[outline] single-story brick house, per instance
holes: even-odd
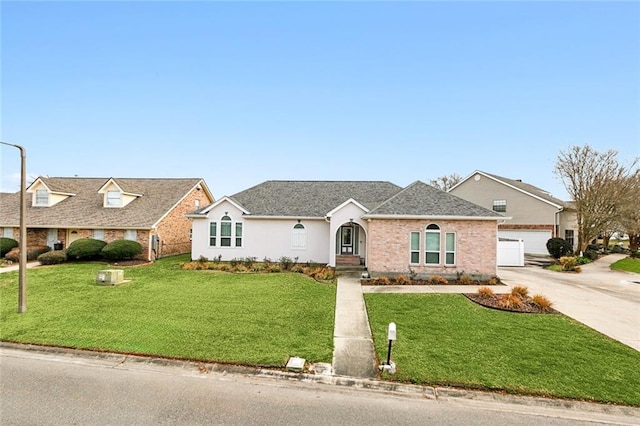
[[[48,177],[41,176],[27,187],[27,246],[46,245],[53,248],[58,241],[65,248],[76,239],[92,238],[109,242],[119,239],[131,239],[139,242],[143,248],[142,258],[149,260],[162,256],[189,252],[191,247],[190,237],[191,223],[186,214],[214,202],[214,198],[203,179],[196,178],[104,178]],[[19,240],[19,223],[20,193],[4,193],[0,199],[0,220],[1,236]]]
[[[497,236],[498,222],[505,220],[504,216],[418,181],[404,188],[386,181],[267,181],[231,196],[227,196],[189,215],[193,222],[192,257],[227,260],[250,257],[275,260],[285,256],[298,261],[324,263],[332,266],[351,265],[365,265],[372,275],[415,272],[420,275],[453,275],[459,273],[487,276],[496,276]]]

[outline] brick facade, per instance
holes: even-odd
[[[433,220],[393,220],[373,220],[368,223],[368,232],[369,238],[367,264],[369,270],[373,275],[396,273],[408,274],[410,269],[422,276],[437,275],[448,276],[461,273],[484,276],[495,276],[497,272],[497,221]],[[425,265],[425,230],[428,225],[434,223],[440,227],[441,235],[441,265]],[[456,232],[456,266],[444,266],[445,233]],[[420,232],[420,264],[410,266],[410,232]]]
[[[200,206],[205,206],[214,201],[209,199],[203,190],[193,189],[176,207],[167,214],[158,225],[156,232],[160,237],[161,244],[160,249],[160,256],[188,253],[191,251],[191,246],[190,233],[192,225],[191,220],[185,217],[185,215],[197,209],[195,200],[199,200]]]

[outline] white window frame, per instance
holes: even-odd
[[[455,232],[446,232],[445,235],[445,253],[444,258],[446,266],[456,266],[457,256],[456,252],[457,246],[457,237]],[[450,247],[449,242],[449,236],[452,236],[453,240],[453,247]],[[450,255],[454,256],[452,262],[449,261],[449,257]]]
[[[97,240],[101,240],[104,241],[104,230],[102,229],[94,229],[92,232],[92,238]]]
[[[504,199],[500,199],[498,200],[493,200],[493,211],[503,213],[507,211],[507,201]]]
[[[108,190],[106,194],[106,206],[109,207],[121,207],[122,205],[122,194],[120,191],[114,190]]]
[[[217,246],[221,248],[241,248],[243,245],[243,222],[234,222],[232,217],[226,214],[217,222],[210,222],[209,239],[210,237],[209,246],[213,247]],[[212,235],[212,230],[213,230],[217,235]],[[228,229],[228,236],[226,232],[223,235],[223,231],[227,231]]]
[[[426,266],[433,265],[441,265],[441,231],[440,227],[436,224],[429,224],[425,230],[425,257],[424,261]],[[429,237],[437,234],[437,241],[438,243],[437,250],[429,247]],[[429,257],[433,257],[433,253],[437,255],[437,262],[429,261]]]
[[[50,196],[49,192],[45,189],[37,189],[35,192],[35,206],[48,206],[49,202],[49,196]]]
[[[8,227],[4,227],[6,228],[3,228],[2,235],[3,238],[9,238],[13,239],[13,228]]]
[[[234,235],[235,247],[242,247],[243,233],[243,223],[241,222],[235,222],[235,223],[233,227],[234,231]]]
[[[307,250],[307,236],[306,227],[300,223],[296,223],[292,229],[291,234],[291,250]]]
[[[217,246],[217,222],[213,221],[209,223],[209,247],[213,247]]]
[[[420,250],[421,252],[420,243],[420,238],[421,232],[417,231],[413,231],[415,232],[410,232],[410,245],[409,243],[410,251],[410,255],[409,257],[411,265],[420,265]],[[417,236],[417,247],[414,247],[414,236]],[[417,261],[414,262],[414,255],[417,255]]]
[[[126,240],[137,241],[137,230],[133,229],[129,229],[124,231],[124,239]]]

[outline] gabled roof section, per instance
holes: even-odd
[[[326,217],[331,217],[338,211],[346,206],[350,204],[352,204],[359,208],[365,212],[369,211],[370,210],[352,198],[348,199],[350,200],[347,200],[338,206],[336,207],[326,214]]]
[[[420,218],[434,217],[445,218],[493,219],[498,220],[506,218],[491,210],[487,209],[443,191],[420,181],[416,181],[363,216],[363,218],[405,217]]]
[[[205,186],[201,178],[113,178],[126,193],[141,194],[136,200],[121,208],[116,209],[103,207],[104,195],[98,192],[110,178],[41,177],[42,182],[49,188],[54,189],[58,192],[76,194],[48,208],[31,208],[31,200],[28,200],[27,226],[32,227],[105,229],[114,228],[151,229],[165,215],[170,211],[192,190],[199,185]],[[19,222],[19,192],[2,196],[2,206],[0,206],[0,226],[17,226]]]
[[[325,217],[328,213],[348,200],[353,199],[367,209],[373,208],[401,190],[399,186],[387,181],[291,181],[269,180],[229,197],[255,216],[302,217]]]
[[[25,192],[29,193],[34,191],[31,189],[39,185],[43,185],[50,193],[69,196],[77,195],[75,193],[66,191],[61,187],[55,185],[55,183],[52,184],[51,182],[47,182],[48,178],[44,178],[40,176],[36,179],[26,188]]]
[[[210,211],[222,203],[227,202],[231,204],[238,209],[244,214],[248,215],[251,213],[236,201],[232,199],[232,198],[228,196],[224,196],[217,201],[207,206],[205,206],[195,211],[188,214],[187,217],[199,217],[204,216]]]
[[[139,197],[143,195],[141,194],[132,192],[125,190],[122,186],[118,184],[114,178],[110,178],[104,183],[106,184],[102,185],[98,191],[98,193],[104,194],[111,185],[113,185],[117,187],[123,194],[135,197]]]
[[[547,191],[530,184],[517,180],[511,179],[477,170],[471,174],[449,190],[450,191],[476,175],[479,174],[530,196],[552,205],[557,208],[561,208],[566,206],[568,202],[566,202],[554,197]]]

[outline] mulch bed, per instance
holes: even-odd
[[[498,304],[498,296],[494,296],[492,297],[476,293],[468,294],[463,294],[470,300],[485,307],[493,309],[511,312],[527,313],[550,314],[560,314],[560,312],[552,308],[542,309],[537,305],[531,302],[531,299],[524,300],[520,307],[509,309],[503,307]]]

